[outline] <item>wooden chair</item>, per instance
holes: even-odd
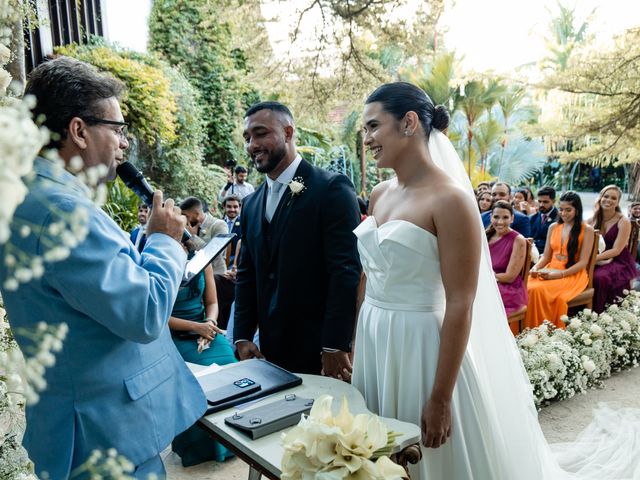
[[[592,309],[594,292],[593,283],[593,276],[596,262],[596,258],[598,254],[599,230],[594,230],[594,240],[590,257],[587,265],[588,281],[587,287],[580,293],[568,302],[568,307],[571,308],[580,307]]]
[[[640,229],[640,225],[639,221],[635,220],[631,220],[631,230],[628,244],[628,248],[633,258],[637,260],[638,254],[638,244]]]
[[[533,242],[533,238],[527,238],[526,247],[525,257],[525,261],[522,269],[520,273],[521,278],[523,279],[524,287],[526,289],[528,281],[530,268],[531,268],[531,254]],[[518,322],[518,332],[522,331],[522,323],[525,317],[527,310],[527,305],[525,305],[520,309],[511,313],[508,317],[509,324]]]

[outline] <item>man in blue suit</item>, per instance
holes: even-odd
[[[558,212],[555,203],[556,192],[554,188],[549,186],[543,186],[537,193],[538,205],[539,203],[538,212],[530,217],[531,236],[534,240],[535,245],[540,253],[544,252],[549,226],[557,220]]]
[[[146,241],[146,230],[149,212],[149,209],[147,205],[141,202],[138,207],[138,211],[137,216],[139,223],[139,225],[131,231],[130,236],[131,241],[139,252],[143,251]]]
[[[506,182],[496,182],[493,186],[491,191],[493,203],[499,200],[507,201],[508,203],[512,203],[512,195],[511,188]],[[530,224],[529,219],[526,215],[514,210],[514,219],[510,226],[526,238],[530,237]],[[484,227],[486,228],[489,226],[491,217],[491,210],[481,215]]]
[[[206,397],[173,345],[167,324],[183,272],[186,256],[179,242],[186,222],[170,198],[163,202],[162,192],[156,192],[147,228],[147,243],[141,255],[118,225],[90,200],[89,191],[74,174],[43,158],[35,159],[35,177],[29,180],[29,193],[15,213],[14,225],[29,222],[33,232],[25,239],[13,230],[11,241],[32,257],[44,255],[43,248],[52,242],[50,225],[84,217],[87,236],[61,260],[47,264],[44,274],[22,285],[15,291],[1,291],[20,349],[29,351],[30,337],[38,322],[68,325],[68,333],[54,366],[46,370],[47,387],[37,404],[27,407],[24,443],[40,477],[46,472],[51,479],[65,479],[96,450],[115,449],[135,465],[135,478],[146,478],[151,472],[164,479],[164,469],[159,454],[177,434],[187,429],[206,411]],[[25,93],[36,96],[35,116],[45,117],[45,124],[54,134],[50,146],[57,149],[68,170],[78,168],[77,156],[82,160],[81,169],[103,173],[102,181],[115,178],[115,167],[121,162],[128,143],[122,114],[117,99],[124,88],[120,82],[77,60],[61,57],[38,66],[32,73]],[[0,286],[11,276],[4,262],[0,262]]]

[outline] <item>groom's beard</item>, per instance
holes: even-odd
[[[286,153],[286,147],[282,146],[269,154],[267,160],[263,164],[259,165],[254,161],[257,171],[261,173],[269,173],[274,170],[281,161],[285,159]]]

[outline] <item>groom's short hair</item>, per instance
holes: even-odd
[[[291,112],[288,107],[283,104],[279,102],[273,101],[263,101],[253,105],[247,110],[245,114],[245,119],[261,110],[270,110],[278,113],[285,116],[293,123],[293,116]]]

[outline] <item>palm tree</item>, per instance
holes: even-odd
[[[504,150],[504,161],[491,164],[490,172],[492,176],[499,178],[507,183],[517,185],[529,180],[533,175],[543,167],[547,160],[543,142],[539,139],[528,139],[520,135],[511,138],[509,143]],[[495,151],[489,154],[489,160],[493,156],[497,156],[499,152]]]
[[[400,76],[403,80],[408,81],[418,86],[428,94],[436,106],[440,104],[447,106],[453,112],[457,107],[454,103],[457,98],[456,94],[457,88],[453,83],[457,61],[455,57],[455,52],[445,52],[436,57],[432,63],[412,70],[406,70],[402,71]]]
[[[596,9],[593,10],[582,23],[576,25],[576,19],[575,8],[569,8],[558,1],[557,4],[559,11],[557,16],[553,17],[549,26],[550,36],[546,38],[546,44],[550,54],[543,59],[543,66],[555,70],[564,71],[568,64],[569,59],[575,46],[584,41],[586,37],[586,31],[589,25],[589,19]]]
[[[498,100],[498,105],[502,115],[503,127],[503,137],[501,141],[501,149],[498,170],[504,158],[505,149],[508,142],[510,131],[515,124],[510,121],[514,120],[531,119],[534,113],[534,108],[531,106],[523,106],[522,103],[526,96],[526,90],[522,87],[517,86],[509,88]]]
[[[473,136],[480,158],[480,168],[481,174],[485,173],[487,169],[487,162],[489,153],[494,146],[498,145],[502,132],[502,127],[498,121],[488,112],[486,117],[474,127],[474,136]]]
[[[464,93],[460,92],[460,96],[457,100],[460,110],[463,112],[467,122],[467,151],[468,173],[471,177],[472,167],[471,163],[472,153],[472,147],[474,135],[474,128],[476,123],[482,116],[486,112],[492,108],[498,100],[505,93],[506,88],[494,79],[485,82],[477,80],[472,80],[464,85]]]

